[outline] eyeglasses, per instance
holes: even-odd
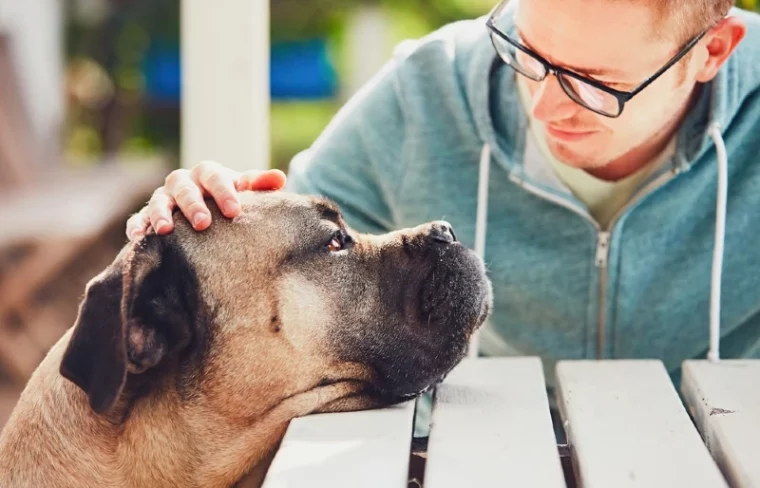
[[[497,53],[504,62],[516,71],[534,81],[542,81],[548,74],[554,74],[563,90],[571,99],[583,107],[601,115],[613,118],[620,116],[625,104],[675,64],[693,48],[710,29],[705,29],[693,38],[661,68],[631,91],[621,91],[607,86],[596,80],[585,77],[569,70],[552,64],[538,54],[498,29],[495,24],[504,11],[510,0],[503,0],[488,17],[486,25],[489,30],[492,43]]]

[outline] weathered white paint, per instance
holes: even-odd
[[[292,487],[367,488],[405,488],[407,483],[414,411],[414,401],[388,408],[364,411],[310,415],[293,420],[269,469],[263,487],[268,488]]]
[[[183,167],[191,167],[203,160],[210,159],[237,170],[267,169],[270,163],[269,110],[270,102],[269,79],[269,3],[265,0],[181,0],[182,106],[181,163]]]
[[[9,37],[11,50],[12,61],[16,70],[23,104],[28,115],[36,152],[33,160],[28,164],[47,165],[53,164],[61,148],[59,138],[61,125],[64,117],[64,67],[62,34],[63,6],[61,0],[1,0],[0,5],[0,35]]]
[[[760,437],[760,360],[724,360],[717,362],[703,360],[686,361],[683,365],[682,391],[690,411],[714,458],[733,487],[739,488],[760,487],[760,445],[758,441]]]
[[[691,488],[728,487],[691,420],[662,363],[656,360],[608,360],[604,361],[564,361],[557,364],[558,401],[566,427],[568,439],[580,482],[584,488],[635,487],[658,488],[687,487]]]
[[[464,360],[436,390],[428,450],[428,456],[424,483],[426,488],[493,486],[536,487],[549,488],[565,486],[550,414],[542,366],[539,358],[482,358]]]
[[[391,21],[385,9],[381,5],[362,4],[357,1],[357,5],[352,11],[346,26],[346,44],[348,51],[348,62],[345,86],[343,98],[348,98],[354,94],[376,75],[381,68],[390,58],[392,52],[391,29]]]

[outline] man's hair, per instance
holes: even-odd
[[[734,4],[736,0],[645,0],[652,3],[661,21],[656,28],[663,30],[659,35],[666,36],[674,36],[679,45],[683,45],[700,32],[718,22],[722,17],[726,15]]]

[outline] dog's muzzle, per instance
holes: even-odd
[[[446,222],[436,222],[431,224],[427,236],[429,251],[428,260],[429,271],[419,285],[418,302],[421,323],[439,328],[439,333],[451,335],[458,338],[462,335],[469,336],[477,326],[481,324],[490,309],[491,291],[482,260],[472,251],[457,242],[453,228]]]
[[[398,333],[405,339],[398,349],[391,354],[392,358],[382,369],[393,388],[392,395],[407,398],[426,390],[443,379],[464,356],[470,336],[486,319],[491,307],[491,288],[482,259],[473,251],[458,242],[452,226],[443,221],[431,223],[413,238],[414,256],[408,263],[408,268],[403,270],[405,284],[403,292],[407,321]]]

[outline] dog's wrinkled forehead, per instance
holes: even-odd
[[[212,214],[212,226],[201,232],[195,232],[183,218],[177,217],[175,233],[178,245],[182,248],[190,263],[203,280],[215,286],[222,286],[225,279],[228,285],[241,285],[260,278],[290,255],[321,244],[334,232],[344,225],[340,212],[334,203],[324,199],[279,191],[275,192],[245,192],[240,194],[242,212],[233,219],[226,219],[211,201],[207,202]]]
[[[240,223],[257,225],[257,221],[263,220],[267,223],[279,226],[281,235],[289,237],[309,237],[309,232],[318,232],[322,233],[327,229],[332,229],[344,225],[339,208],[332,202],[325,199],[282,192],[260,193],[246,192],[241,199],[243,210],[240,216],[234,220]]]

